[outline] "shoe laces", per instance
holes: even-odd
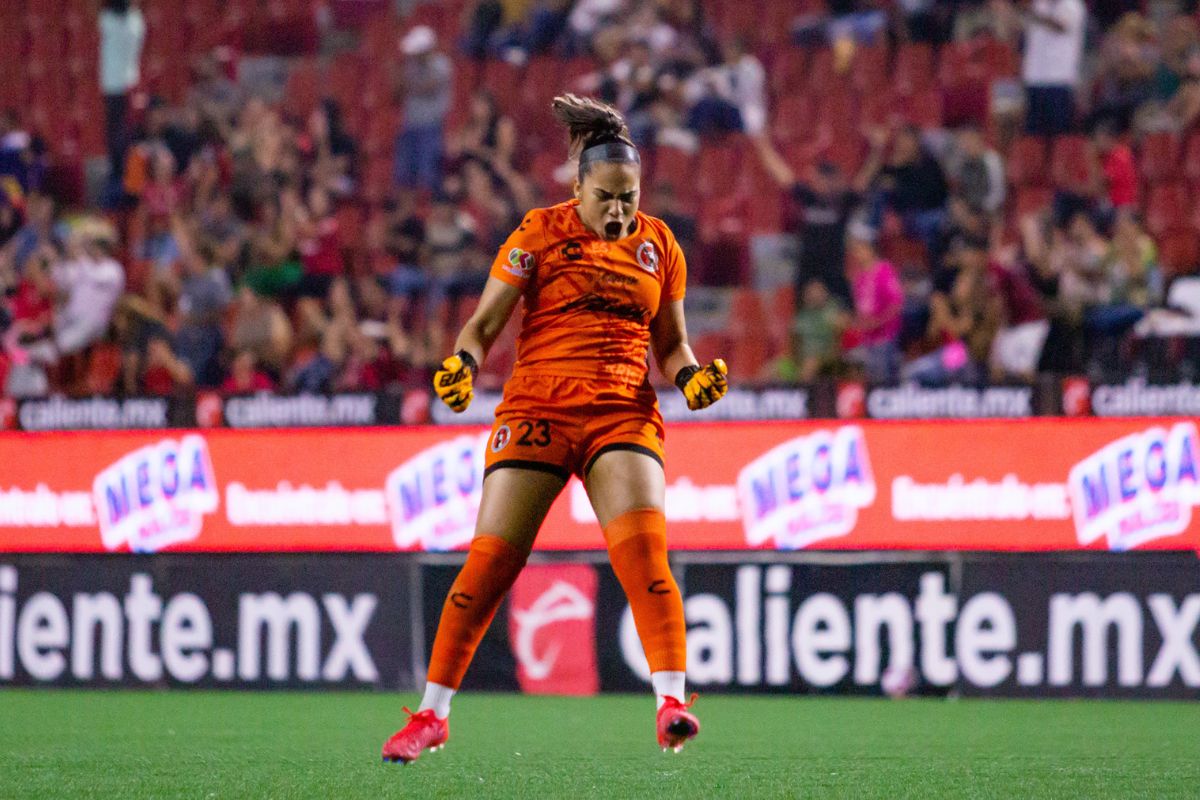
[[[430,712],[428,716],[430,716],[436,719],[436,715],[432,711],[432,709],[427,709],[416,712],[411,711],[409,707],[403,705],[402,709],[408,716],[408,722],[410,723],[424,717],[427,711]]]
[[[685,710],[689,709],[696,701],[698,697],[697,693],[693,692],[689,697],[688,702],[684,703],[677,699],[669,695],[665,697],[664,708],[668,702],[672,703],[677,707]]]

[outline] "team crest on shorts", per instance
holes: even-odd
[[[639,246],[636,253],[636,257],[639,264],[643,269],[652,274],[657,274],[658,270],[658,254],[652,242],[648,241],[644,241]]]
[[[504,449],[510,441],[511,435],[511,431],[508,425],[504,424],[497,428],[492,441],[491,448],[492,452],[498,452]]]
[[[503,266],[505,270],[518,277],[524,278],[529,276],[532,272],[535,265],[535,258],[531,253],[519,248],[512,248],[509,253],[507,259],[508,263]]]

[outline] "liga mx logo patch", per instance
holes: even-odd
[[[504,269],[515,276],[522,278],[527,278],[533,271],[535,264],[535,258],[531,253],[519,248],[512,248],[508,255],[508,263],[504,265]]]
[[[652,242],[648,241],[644,241],[639,246],[636,253],[636,257],[639,264],[643,269],[652,274],[657,274],[659,259],[655,248]]]

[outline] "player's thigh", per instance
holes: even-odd
[[[633,450],[614,449],[601,453],[590,466],[584,481],[589,498],[602,527],[606,527],[614,519],[632,509],[664,508],[665,488],[665,477],[662,465],[654,458],[644,453]]]
[[[551,505],[565,484],[565,479],[559,475],[539,470],[506,467],[493,470],[484,479],[475,535],[491,535],[501,537],[525,553],[531,550],[538,531]]]

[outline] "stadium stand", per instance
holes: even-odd
[[[659,194],[671,195],[670,222],[690,245],[692,293],[718,296],[729,313],[723,328],[697,333],[700,350],[724,348],[739,382],[784,383],[854,375],[889,381],[862,352],[863,332],[880,322],[866,287],[882,269],[896,272],[905,293],[892,349],[899,364],[941,362],[940,370],[901,370],[924,383],[1031,381],[1039,374],[1192,378],[1197,367],[1184,357],[1145,363],[1133,328],[1150,310],[1166,311],[1171,283],[1200,268],[1200,27],[1193,3],[1136,4],[1104,30],[1095,13],[1060,43],[1086,49],[1068,132],[1048,136],[1023,121],[1022,38],[1039,25],[1009,3],[925,3],[928,15],[905,17],[906,3],[757,0],[354,2],[335,0],[147,0],[127,12],[144,18],[144,42],[129,55],[141,68],[117,128],[101,85],[102,9],[97,0],[12,0],[0,44],[19,64],[0,78],[0,283],[3,287],[0,395],[170,394],[230,384],[235,367],[284,392],[423,387],[480,288],[493,253],[527,208],[566,198],[572,171],[548,104],[562,90],[596,94],[621,108],[645,154],[644,210],[656,215]],[[850,235],[849,262],[813,267],[788,241],[815,247]],[[487,366],[487,380],[498,386],[516,354],[507,336]],[[795,277],[767,274],[764,252],[788,260]],[[835,341],[836,353],[809,364],[813,341]],[[809,283],[826,283],[832,306]]]

